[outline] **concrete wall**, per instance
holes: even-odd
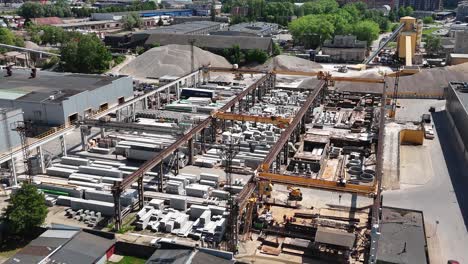
[[[22,109],[0,109],[0,153],[4,152],[9,151],[10,148],[14,148],[21,145],[21,140],[18,133],[16,131],[12,131],[15,122],[19,121],[23,121]]]
[[[68,117],[77,112],[79,116],[84,117],[85,111],[91,108],[93,110],[99,110],[101,105],[107,103],[109,107],[116,105],[119,97],[123,97],[126,99],[133,98],[133,82],[131,77],[124,77],[118,79],[114,81],[110,84],[90,91],[86,91],[75,95],[71,97],[67,100],[62,102],[63,106],[63,117],[65,121],[68,121]]]
[[[454,53],[468,54],[468,29],[465,30],[456,32],[455,35],[455,42]]]
[[[453,89],[449,87],[446,97],[446,109],[448,113],[450,122],[453,127],[457,133],[457,140],[459,144],[463,149],[464,154],[465,152],[465,157],[468,157],[468,111],[460,101],[456,93]]]
[[[0,107],[15,108],[21,108],[23,111],[23,116],[24,120],[31,120],[40,123],[52,125],[58,125],[63,124],[64,120],[62,108],[61,104],[56,103],[52,104],[51,103],[31,102],[25,102],[12,100],[0,99]]]
[[[335,48],[323,47],[321,52],[325,55],[330,55],[333,61],[362,61],[365,59],[366,49],[360,48]]]

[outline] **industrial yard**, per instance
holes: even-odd
[[[122,101],[80,119],[61,139],[62,148],[51,142],[37,150],[43,153],[30,163],[25,172],[17,171],[18,181],[31,180],[46,196],[46,203],[51,207],[46,223],[61,224],[104,230],[131,230],[144,236],[169,238],[186,243],[240,253],[245,242],[255,240],[260,254],[282,256],[286,254],[345,262],[362,262],[367,258],[373,209],[377,192],[379,158],[379,131],[383,125],[381,112],[385,103],[382,78],[343,80],[350,82],[374,82],[380,89],[373,93],[352,93],[327,89],[333,77],[319,73],[313,87],[307,87],[312,83],[303,81],[313,73],[289,72],[274,73],[258,70],[232,72],[231,68],[207,67],[176,80],[160,78],[161,84],[130,100]],[[343,194],[337,195],[341,206],[331,205],[311,198],[310,187]],[[60,155],[50,155],[57,148]],[[73,142],[67,144],[66,138],[70,138]],[[44,137],[53,139],[54,134]]]

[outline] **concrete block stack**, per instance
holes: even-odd
[[[179,198],[174,197],[170,198],[170,207],[177,210],[186,211],[187,209],[187,198]]]
[[[202,198],[208,198],[210,193],[210,187],[205,185],[197,184],[190,184],[190,185],[186,187],[185,191],[187,196],[190,196]]]
[[[183,183],[178,181],[171,181],[171,180],[167,182],[166,189],[166,193],[173,194],[175,194],[180,195],[184,193]]]

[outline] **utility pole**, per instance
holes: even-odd
[[[28,184],[32,182],[32,171],[31,164],[29,160],[30,156],[29,146],[28,142],[27,133],[29,130],[29,123],[27,122],[22,121],[18,121],[12,124],[15,126],[11,129],[18,133],[20,137],[22,150],[23,160],[24,164],[25,174],[27,177]]]
[[[194,45],[196,41],[195,39],[190,39],[189,42],[191,46],[191,72],[192,74],[195,70],[195,64],[194,49]],[[192,78],[192,84],[194,88],[195,86],[195,75],[193,75]]]

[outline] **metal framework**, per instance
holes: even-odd
[[[142,178],[146,173],[156,166],[162,163],[163,160],[178,150],[183,145],[193,138],[204,129],[211,125],[213,120],[216,118],[212,115],[193,128],[168,147],[160,152],[151,159],[145,162],[138,170],[134,172],[119,183],[115,183],[112,189],[113,197],[114,195],[115,225],[116,229],[120,229],[122,225],[122,213],[120,203],[120,196],[123,191],[131,186],[135,182]],[[218,110],[224,112],[231,109],[245,97],[254,91],[258,88],[263,89],[266,83],[271,80],[271,75],[268,74],[263,76],[253,84],[243,91]],[[143,204],[143,195],[139,195],[139,200],[138,204]],[[142,191],[138,192],[142,194]]]

